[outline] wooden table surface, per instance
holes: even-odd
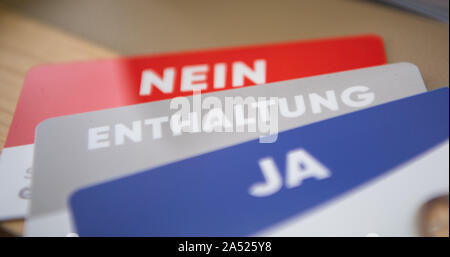
[[[448,25],[405,12],[353,1],[329,1],[328,9],[343,8],[335,13],[330,10],[329,15],[340,14],[334,18],[334,23],[324,23],[320,15],[301,15],[296,13],[301,6],[289,13],[285,9],[287,21],[274,20],[266,21],[264,14],[253,13],[248,15],[262,15],[260,22],[269,22],[267,26],[277,22],[289,22],[278,24],[284,30],[277,30],[271,41],[298,39],[351,34],[376,33],[384,38],[388,62],[410,61],[418,65],[421,70],[428,90],[448,85],[449,52],[448,47]],[[0,3],[0,151],[4,144],[14,111],[27,70],[31,67],[39,64],[117,57],[119,53],[75,36],[50,25],[40,22],[6,7]],[[164,20],[164,15],[158,13],[166,7],[163,2],[156,2],[147,10],[138,11],[145,8],[133,8],[138,9],[136,15],[148,16],[159,15],[161,23],[148,25],[158,30],[166,27],[176,35],[178,25],[169,20]],[[257,43],[263,41],[251,42],[248,33],[237,35],[225,29],[204,38],[204,43],[211,47],[220,46],[218,42],[209,40],[224,39],[218,34],[229,33],[235,36],[219,43],[233,45],[240,38],[246,39],[245,43]],[[168,43],[157,38],[153,41],[155,46],[161,48],[167,45],[173,48],[163,50],[181,50],[187,44],[189,49],[191,46],[203,46],[192,38],[187,38],[184,42],[175,40]],[[6,234],[21,235],[23,231],[23,220],[0,222],[0,236]],[[216,29],[208,28],[211,24],[191,21],[197,29],[215,33]],[[229,16],[219,15],[211,19],[214,26],[221,26]],[[202,12],[206,10],[199,8],[188,8],[194,18],[203,19]],[[263,29],[260,34],[253,34],[264,40],[268,37]],[[361,22],[354,23],[349,17],[356,14]],[[111,8],[123,9],[130,4],[122,2],[123,6],[116,6]],[[109,32],[105,36],[115,33],[114,28]],[[318,5],[316,1],[308,1],[312,5]],[[145,50],[150,53],[160,48]],[[101,1],[92,1],[94,5],[102,3]],[[178,30],[185,30],[189,27],[180,27]],[[312,23],[316,24],[316,28],[309,27]],[[268,13],[272,8],[267,4]],[[351,14],[343,15],[346,10]],[[283,8],[275,3],[276,8]],[[236,6],[242,3],[233,2]],[[178,2],[182,5],[187,2]],[[320,6],[313,7],[319,10]],[[116,24],[120,26],[126,23]]]

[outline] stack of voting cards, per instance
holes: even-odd
[[[31,195],[30,188],[35,136],[35,130],[39,123],[49,118],[173,98],[179,96],[190,96],[195,89],[205,92],[210,92],[286,80],[384,64],[386,60],[382,41],[379,37],[371,35],[293,42],[276,44],[153,56],[135,57],[112,60],[85,62],[59,65],[39,66],[30,70],[25,80],[4,148],[0,157],[0,219],[23,218],[27,212],[28,201]]]
[[[26,236],[63,236],[76,234],[82,236],[363,236],[370,234],[385,236],[412,236],[427,235],[427,225],[437,217],[420,215],[429,200],[449,193],[449,138],[449,93],[446,87],[428,92],[418,68],[410,62],[387,64],[382,39],[374,35],[346,37],[120,59],[35,67],[28,73],[4,149],[0,158],[0,219],[26,217],[25,232]]]

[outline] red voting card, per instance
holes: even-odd
[[[53,117],[172,98],[178,96],[191,95],[193,90],[208,92],[261,84],[377,65],[386,64],[384,48],[380,37],[372,35],[355,36],[240,47],[145,56],[41,66],[35,67],[28,72],[16,109],[4,149],[0,161],[0,219],[7,217],[20,217],[25,213],[26,205],[24,201],[29,182],[24,179],[26,172],[31,166],[35,128],[43,120]],[[13,183],[11,177],[18,177]]]

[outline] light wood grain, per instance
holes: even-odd
[[[115,52],[77,38],[54,28],[18,14],[5,7],[0,5],[0,151],[4,145],[17,102],[26,73],[33,66],[41,64],[114,57],[118,55]],[[16,220],[0,223],[0,227],[10,233],[16,235],[21,235],[23,231],[23,220]]]
[[[127,55],[135,55],[196,49],[234,46],[292,40],[297,40],[372,33],[380,35],[384,39],[388,63],[411,62],[419,67],[428,89],[435,89],[449,84],[449,25],[444,23],[372,0],[265,0],[251,1],[233,0],[221,1],[199,0],[190,1],[180,0],[76,0],[0,0],[8,3],[16,9],[71,32]]]

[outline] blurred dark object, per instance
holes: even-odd
[[[421,235],[427,237],[449,237],[449,195],[444,195],[432,199],[425,203],[422,207],[420,211],[419,223]]]
[[[377,0],[377,1],[389,4],[421,14],[426,16],[431,17],[444,22],[449,23],[449,0]]]
[[[12,237],[13,235],[12,234],[7,232],[8,231],[4,231],[4,230],[0,228],[0,237]]]

